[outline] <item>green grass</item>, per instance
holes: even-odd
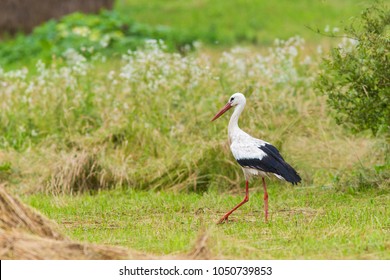
[[[120,12],[132,17],[138,21],[153,25],[166,25],[188,31],[197,36],[202,41],[213,44],[230,44],[238,42],[269,44],[276,38],[286,39],[292,36],[299,35],[312,42],[319,42],[325,38],[310,30],[306,26],[323,30],[328,24],[331,28],[340,27],[350,23],[350,18],[356,16],[373,1],[356,1],[352,0],[342,1],[333,0],[315,1],[306,0],[292,1],[287,0],[277,1],[255,0],[242,0],[226,1],[222,0],[186,1],[173,0],[169,1],[153,0],[145,2],[134,0],[118,0],[115,8]]]
[[[242,199],[244,190],[237,190],[234,195],[212,192],[198,193],[149,192],[130,190],[102,191],[95,195],[67,196],[54,197],[41,194],[24,197],[25,201],[59,223],[64,232],[75,240],[106,244],[120,245],[155,254],[171,254],[189,251],[200,233],[204,231],[209,235],[208,246],[212,257],[234,259],[388,259],[390,255],[390,197],[388,191],[373,190],[362,192],[338,192],[331,188],[311,187],[275,187],[273,183],[269,183],[270,207],[270,223],[264,223],[262,193],[257,192],[260,181],[254,181],[250,194],[250,201],[232,215],[229,224],[215,225],[216,221],[227,211]]]

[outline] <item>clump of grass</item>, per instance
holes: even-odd
[[[2,162],[0,162],[0,181],[8,179],[12,172],[12,167],[10,162],[6,161]]]
[[[74,194],[82,192],[94,192],[100,189],[103,189],[111,187],[113,183],[113,178],[111,173],[107,169],[102,166],[96,153],[82,150],[65,154],[57,164],[47,184],[46,191],[53,194]]]
[[[343,176],[337,177],[339,176],[335,176],[337,188],[343,191],[363,191],[374,188],[380,189],[382,190],[390,188],[390,166],[389,162],[383,164],[379,164],[369,167],[362,166],[360,165],[352,170],[352,172]]]
[[[378,159],[373,165],[366,165],[362,163],[364,159],[360,160],[353,165],[352,168],[341,168],[336,172],[334,172],[333,177],[334,183],[338,190],[345,191],[350,191],[354,192],[359,191],[365,191],[371,189],[390,190],[390,144],[384,139],[376,143],[376,148],[370,155],[371,158]]]
[[[175,191],[191,191],[201,193],[211,189],[230,189],[240,184],[240,178],[239,174],[240,170],[233,161],[226,158],[227,146],[216,144],[213,146],[204,147],[201,151],[192,153],[192,156],[178,157],[163,169],[159,168],[160,172],[151,177],[141,173],[137,176],[140,188],[145,189],[157,190],[168,189]]]

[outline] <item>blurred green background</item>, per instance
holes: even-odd
[[[52,20],[37,27],[28,35],[15,32],[20,22],[14,22],[23,11],[12,10],[15,15],[7,20],[0,21],[0,31],[3,30],[3,41],[0,45],[0,65],[6,69],[22,65],[34,64],[37,57],[49,62],[53,55],[60,56],[70,47],[83,52],[84,56],[90,57],[93,52],[99,52],[103,54],[120,55],[127,51],[142,46],[147,39],[162,39],[170,50],[177,50],[182,53],[192,49],[195,41],[202,42],[206,47],[227,49],[235,44],[268,47],[277,39],[287,39],[293,36],[301,36],[312,46],[321,43],[324,47],[335,44],[335,40],[323,34],[341,35],[344,27],[350,25],[356,16],[373,1],[334,0],[312,1],[305,0],[293,1],[283,0],[274,2],[257,0],[213,1],[165,1],[153,0],[149,1],[119,0],[112,3],[113,10],[89,15],[76,13]],[[25,29],[30,30],[33,24],[27,21]],[[97,4],[105,0],[86,1]],[[53,17],[62,11],[53,11]],[[94,7],[94,11],[99,11],[98,6]],[[47,12],[46,18],[50,17],[51,13]],[[28,18],[35,18],[32,13]],[[54,5],[51,9],[56,10]]]
[[[217,0],[162,1],[158,0],[145,1],[129,0],[120,0],[116,2],[115,8],[118,12],[136,20],[153,26],[164,25],[176,28],[186,32],[191,32],[197,39],[210,44],[216,44],[229,45],[240,42],[259,44],[271,44],[276,38],[285,39],[298,35],[310,41],[319,42],[323,38],[306,27],[317,28],[323,31],[326,26],[333,28],[348,24],[351,17],[358,16],[365,7],[374,1],[365,1],[347,0],[343,1],[333,0],[319,0],[315,1],[305,0],[292,1],[288,0],[271,1],[263,0],[235,0],[231,1]]]

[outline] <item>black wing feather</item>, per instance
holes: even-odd
[[[237,159],[237,161],[241,166],[246,167],[257,169],[263,171],[263,172],[274,173],[281,176],[287,181],[293,184],[300,183],[301,179],[297,172],[287,163],[286,163],[284,159],[280,154],[276,147],[275,147],[270,144],[266,144],[258,147],[260,149],[266,154],[262,159],[254,158],[249,158]]]

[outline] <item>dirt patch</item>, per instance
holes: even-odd
[[[295,209],[281,209],[277,211],[283,215],[292,216],[298,215],[302,215],[306,217],[312,217],[321,214],[323,214],[323,212],[324,211],[310,208],[297,208]]]

